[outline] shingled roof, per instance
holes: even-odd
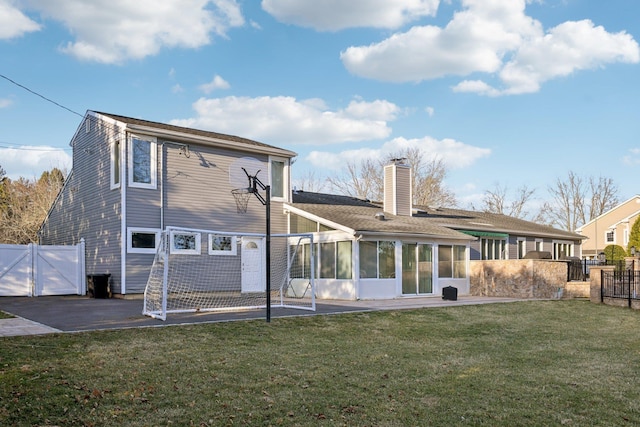
[[[158,130],[162,130],[177,134],[182,134],[186,136],[195,136],[211,140],[224,141],[248,148],[252,147],[257,150],[277,151],[279,155],[290,157],[295,157],[298,153],[242,137],[186,127],[134,118],[109,113],[94,111],[88,113],[91,113],[107,117],[119,122],[135,126]]]
[[[417,234],[454,239],[469,239],[471,235],[486,233],[502,233],[521,236],[531,236],[573,240],[582,240],[585,236],[528,221],[498,214],[446,208],[431,208],[423,206],[414,206],[414,214],[410,217],[384,213],[384,220],[379,220],[382,207],[382,203],[347,196],[298,191],[294,191],[291,206],[337,224],[342,225],[359,233],[384,233]]]
[[[387,213],[383,213],[380,205],[366,200],[345,196],[297,191],[293,195],[293,202],[291,206],[352,230],[358,234],[379,233],[414,235],[423,235],[438,238],[465,240],[474,240],[475,238],[446,227],[441,226],[434,222],[428,221],[418,217],[398,216]]]

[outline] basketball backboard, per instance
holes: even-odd
[[[235,160],[229,165],[229,182],[233,188],[246,188],[252,186],[252,182],[248,177],[257,177],[258,179],[266,177],[266,165],[253,157],[243,157]]]

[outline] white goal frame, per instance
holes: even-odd
[[[313,234],[306,233],[294,234],[270,234],[271,253],[267,258],[263,243],[259,256],[260,267],[251,262],[253,277],[243,269],[243,254],[249,254],[256,242],[263,242],[268,235],[259,233],[246,233],[174,227],[167,227],[161,234],[157,252],[153,262],[145,290],[143,314],[164,321],[169,313],[182,313],[230,311],[270,308],[289,308],[316,311],[315,263]],[[245,288],[248,278],[253,280],[250,288]],[[270,283],[270,294],[266,292],[265,283]],[[266,273],[271,270],[271,280],[266,280]],[[266,259],[270,259],[270,269],[266,269]]]

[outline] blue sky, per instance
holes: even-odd
[[[637,194],[640,159],[640,92],[639,3],[635,0],[348,0],[140,0],[133,2],[125,0],[0,0],[0,137],[0,164],[10,177],[33,177],[54,166],[71,168],[69,142],[81,119],[76,113],[94,110],[238,135],[292,150],[299,154],[293,167],[294,184],[313,175],[316,181],[339,174],[346,162],[367,158],[382,159],[406,147],[419,147],[425,159],[441,158],[449,170],[445,185],[455,193],[461,207],[479,203],[483,193],[499,184],[513,194],[523,185],[536,190],[536,200],[548,199],[547,188],[572,171],[580,176],[609,177],[618,185],[622,201]],[[9,79],[65,107],[57,106],[17,85]]]

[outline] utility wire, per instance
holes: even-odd
[[[0,77],[25,90],[51,103],[61,108],[81,117],[85,116],[67,107],[62,105],[55,101],[42,95],[19,83],[0,73]]]
[[[0,148],[15,150],[29,151],[46,152],[69,151],[73,148],[66,148],[44,147],[17,145],[0,142]]]

